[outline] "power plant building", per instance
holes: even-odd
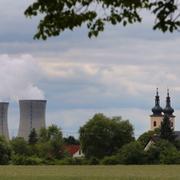
[[[45,127],[45,120],[46,104],[46,100],[21,100],[19,101],[20,113],[20,120],[18,136],[20,137],[24,137],[27,140],[32,129],[35,128],[37,131],[43,127]]]
[[[4,138],[9,139],[8,124],[8,109],[9,103],[7,102],[0,102],[0,135],[6,137]]]

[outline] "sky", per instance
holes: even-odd
[[[116,26],[107,25],[105,31],[97,38],[88,39],[86,28],[77,29],[73,32],[67,31],[59,37],[54,37],[44,41],[32,39],[36,31],[36,27],[38,23],[39,17],[30,19],[25,17],[23,12],[33,0],[23,0],[19,1],[7,0],[0,0],[0,20],[1,24],[0,35],[0,74],[1,78],[0,95],[0,100],[10,102],[8,123],[11,137],[17,135],[19,123],[19,112],[18,99],[46,99],[47,103],[46,122],[47,126],[54,124],[58,125],[62,129],[64,136],[74,135],[78,137],[78,130],[82,126],[96,113],[103,113],[107,116],[122,116],[123,119],[127,119],[133,124],[136,137],[150,129],[150,121],[151,109],[154,105],[155,90],[158,86],[161,100],[161,107],[165,106],[166,91],[169,87],[173,108],[175,109],[176,121],[176,130],[180,130],[180,55],[179,51],[180,43],[180,33],[166,34],[152,30],[153,19],[151,14],[143,13],[144,19],[143,23],[132,25],[125,28],[120,25]]]

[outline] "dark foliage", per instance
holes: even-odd
[[[68,145],[79,145],[80,144],[79,140],[76,139],[72,136],[70,136],[66,138],[63,138],[64,143]]]
[[[28,140],[29,144],[33,145],[37,143],[38,139],[38,136],[36,131],[35,128],[33,128],[30,133],[29,135],[29,139]]]
[[[172,129],[169,116],[165,114],[163,120],[161,124],[160,133],[160,138],[167,140],[171,142],[174,142],[175,141],[175,137],[174,130]]]
[[[157,0],[155,1],[149,0],[100,0],[35,0],[25,11],[25,15],[29,17],[40,15],[41,19],[38,26],[38,30],[34,37],[36,39],[47,39],[47,37],[56,36],[60,35],[64,31],[68,29],[72,30],[77,27],[82,27],[84,23],[89,30],[88,37],[98,36],[99,32],[104,31],[105,25],[108,23],[115,25],[120,23],[124,26],[142,21],[143,17],[142,18],[141,10],[145,10],[151,12],[149,13],[154,14],[155,19],[153,29],[158,29],[164,32],[168,31],[172,32],[179,29],[180,25],[179,1],[171,0]]]

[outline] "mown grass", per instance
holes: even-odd
[[[162,180],[180,180],[180,166],[173,165],[165,166],[164,165],[160,166],[151,166],[147,165],[145,166],[0,166],[0,180]]]

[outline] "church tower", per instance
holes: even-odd
[[[155,105],[152,109],[153,114],[151,116],[150,114],[151,124],[151,130],[153,130],[160,127],[161,125],[161,123],[163,119],[163,113],[162,115],[163,110],[160,105],[160,100],[158,91],[158,87],[156,91],[155,101]],[[169,110],[168,111],[169,113]]]
[[[166,105],[164,109],[163,110],[164,114],[168,115],[170,119],[171,123],[171,126],[174,130],[175,128],[175,116],[173,114],[174,110],[171,106],[171,102],[169,94],[169,89],[167,89],[167,90]]]

